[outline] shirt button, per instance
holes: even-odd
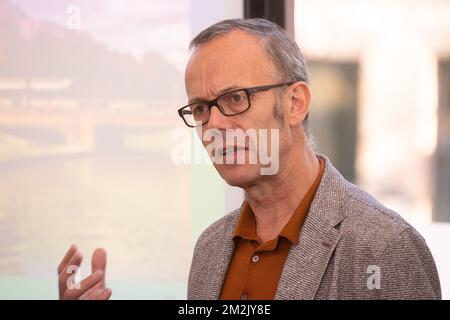
[[[248,297],[246,293],[243,293],[240,298],[242,300],[248,300]]]
[[[259,260],[259,256],[257,255],[255,255],[252,257],[252,261],[255,263],[257,263]]]

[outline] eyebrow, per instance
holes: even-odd
[[[225,88],[217,92],[216,97],[233,90],[241,89],[243,87],[234,85]],[[188,104],[190,104],[199,102],[203,102],[210,101],[206,98],[200,97],[195,97],[193,98],[188,100]]]

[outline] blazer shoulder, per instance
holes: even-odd
[[[403,218],[396,212],[386,207],[368,193],[357,186],[348,182],[346,208],[346,217],[342,222],[340,228],[344,236],[348,238],[354,243],[358,243],[370,251],[375,256],[379,256],[390,242],[401,234],[404,230],[409,230],[411,235],[419,238],[424,241],[420,234]]]
[[[377,200],[371,195],[357,186],[349,182],[348,183],[348,195],[347,209],[354,218],[364,218],[371,223],[373,228],[378,226],[378,224],[372,224],[378,222],[380,224],[387,224],[399,232],[406,228],[411,227],[406,220],[393,210],[386,207]]]

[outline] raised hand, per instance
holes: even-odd
[[[63,300],[68,299],[78,299],[101,300],[105,300],[109,299],[112,293],[111,289],[105,287],[105,274],[106,270],[107,254],[105,250],[101,248],[96,249],[93,254],[91,263],[92,273],[76,285],[72,280],[75,272],[81,265],[83,257],[76,245],[72,245],[58,266],[58,277],[59,299]]]

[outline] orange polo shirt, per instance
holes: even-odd
[[[298,245],[300,230],[320,182],[324,169],[324,161],[319,157],[320,165],[320,171],[318,176],[300,203],[295,212],[277,237],[262,244],[256,230],[256,223],[253,211],[247,202],[245,203],[237,225],[233,235],[233,240],[235,247],[226,277],[222,289],[220,299],[227,300],[245,299],[260,300],[269,300],[274,298],[285,262],[291,245]]]

